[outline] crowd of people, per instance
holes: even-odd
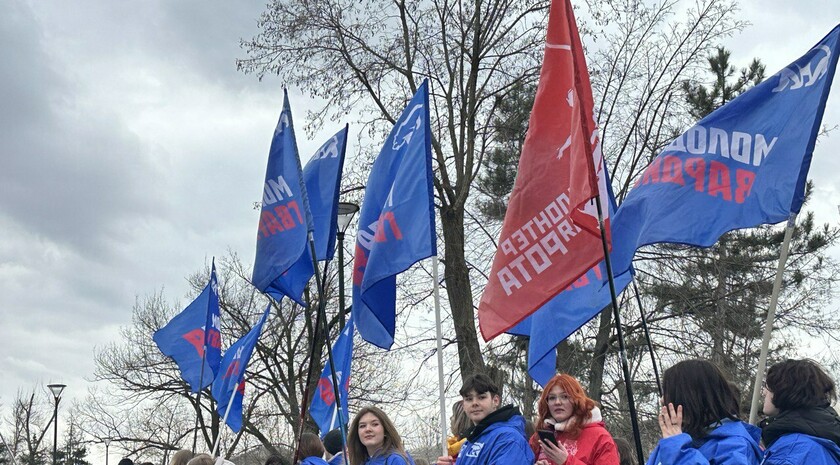
[[[763,391],[765,420],[757,427],[741,420],[738,391],[718,366],[706,360],[687,360],[675,364],[663,373],[660,411],[658,419],[662,437],[647,459],[647,465],[840,465],[840,418],[831,404],[838,398],[835,383],[820,365],[810,360],[787,360],[769,367]],[[540,396],[535,420],[528,422],[514,405],[501,405],[500,389],[487,375],[479,374],[466,378],[460,391],[462,399],[453,405],[447,454],[438,458],[435,465],[637,465],[635,448],[625,439],[611,435],[595,401],[588,397],[578,380],[567,374],[557,374],[546,385]],[[322,441],[316,434],[304,433],[300,440],[300,465],[335,465],[345,463],[345,454],[348,465],[429,465],[423,460],[416,460],[406,451],[396,427],[384,411],[374,406],[367,406],[358,411],[348,428],[346,450],[339,430],[329,432]],[[213,465],[213,459],[204,453],[190,458],[177,453],[170,465]],[[280,465],[269,458],[265,465]]]

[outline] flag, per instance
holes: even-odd
[[[332,353],[336,366],[336,374],[339,385],[338,389],[340,398],[341,418],[346,423],[349,419],[348,400],[351,364],[353,351],[353,338],[355,332],[353,318],[352,313],[332,348]],[[330,431],[340,426],[339,419],[333,386],[330,360],[325,365],[318,383],[318,390],[313,398],[310,410],[310,415],[320,429],[322,439]]]
[[[301,279],[309,280],[314,273],[312,265],[295,270],[294,276],[290,269],[308,250],[308,232],[313,229],[306,189],[303,182],[288,95],[284,89],[284,105],[271,144],[263,192],[252,281],[256,288],[280,301],[286,295],[302,305],[302,289],[296,294],[284,286],[289,282],[296,282]]]
[[[531,377],[543,387],[556,374],[556,346],[597,315],[606,307],[611,304],[611,294],[605,262],[603,260],[585,274],[539,309],[507,332],[511,334],[529,337],[528,362],[528,370]],[[609,199],[607,214],[612,215],[616,207],[609,179],[604,168],[604,185],[606,192],[600,197]],[[619,295],[632,280],[631,270],[614,277],[614,283]],[[611,253],[611,258],[617,252],[614,248]]]
[[[598,173],[592,167],[601,167],[597,130],[593,114],[593,99],[583,51],[569,0],[554,0],[550,8],[546,44],[539,83],[519,164],[519,169],[505,218],[488,282],[479,304],[478,312],[480,329],[485,340],[489,340],[513,326],[543,305],[603,259],[603,248],[598,227],[596,205],[591,202],[598,192]]]
[[[257,324],[244,336],[228,348],[223,357],[220,368],[212,387],[212,395],[217,403],[217,412],[223,418],[230,403],[230,411],[227,415],[227,424],[235,433],[240,431],[242,424],[242,406],[245,384],[244,375],[253,351],[260,336],[263,325],[270,313],[271,305],[269,304]],[[231,395],[235,396],[231,404]]]
[[[353,273],[353,310],[356,326],[363,339],[387,350],[393,343],[395,326],[396,276],[418,261],[436,254],[436,242],[432,190],[431,139],[429,116],[428,81],[424,81],[395,124],[371,170],[360,214]]]
[[[313,235],[317,260],[329,260],[334,256],[337,227],[337,217],[339,190],[347,139],[347,126],[320,147],[308,162],[303,171],[303,177],[310,206],[314,230]],[[303,305],[302,296],[306,286],[314,273],[310,249],[305,246],[298,259],[288,270],[274,281],[269,288],[270,293],[277,291],[282,295],[286,295]]]
[[[635,251],[641,246],[663,242],[680,243],[704,247],[712,246],[722,234],[732,230],[782,222],[800,210],[814,146],[837,63],[840,26],[837,26],[815,46],[792,64],[711,113],[670,143],[646,169],[617,211],[613,223],[615,240],[625,242],[614,259],[616,274],[629,268]]]
[[[220,317],[218,287],[215,266],[213,261],[209,282],[195,300],[163,327],[154,333],[153,339],[162,353],[175,361],[181,372],[182,379],[190,385],[191,391],[195,393],[211,384],[217,373],[221,357]],[[202,359],[204,368],[202,379]]]

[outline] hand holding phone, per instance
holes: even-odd
[[[547,430],[538,430],[537,432],[541,441],[544,441],[549,442],[556,446],[557,446],[557,442],[553,431]]]

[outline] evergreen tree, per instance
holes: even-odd
[[[667,244],[656,247],[640,273],[642,291],[653,303],[652,318],[667,321],[676,316],[674,321],[666,324],[680,333],[669,341],[654,341],[683,356],[708,358],[724,369],[743,392],[742,405],[749,409],[749,386],[754,373],[784,231],[778,227],[766,225],[756,228],[732,231],[723,235],[716,244],[706,249]],[[779,325],[808,328],[816,319],[829,328],[836,324],[821,317],[820,307],[837,279],[836,265],[827,257],[827,249],[837,241],[838,229],[827,226],[816,226],[812,212],[800,216],[794,233],[779,308]],[[757,58],[732,81],[736,71],[729,61],[730,52],[720,46],[708,61],[713,80],[710,86],[686,82],[683,86],[691,114],[700,119],[760,82],[764,76],[764,66]],[[771,346],[770,359],[792,346],[793,340],[777,333]],[[809,182],[806,194],[813,188]]]

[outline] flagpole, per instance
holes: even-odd
[[[326,307],[324,287],[322,281],[318,280],[319,270],[313,234],[310,230],[308,235],[310,254],[316,279],[317,292],[319,297],[318,314],[316,318],[316,332],[318,323],[320,320],[324,341],[326,346],[334,397],[338,410],[339,426],[344,437],[345,433],[345,424],[340,405],[341,399],[338,384],[338,379],[332,354],[332,350],[329,338],[328,325],[326,319]],[[301,434],[308,402],[308,392],[314,361],[310,360],[309,372],[307,379],[306,390],[302,405],[300,428]],[[300,440],[295,452],[294,462],[296,463],[299,458],[300,448]]]
[[[789,252],[789,247],[795,226],[796,217],[796,213],[792,213],[788,220],[783,241],[781,246],[780,255],[768,310],[760,354],[759,362],[756,373],[756,377],[753,388],[749,421],[751,424],[755,424],[757,419],[762,384],[766,368],[770,340],[772,331],[784,272]]]
[[[440,420],[442,452],[444,456],[448,454],[447,441],[446,412],[444,381],[444,374],[442,348],[442,338],[439,281],[439,261],[436,253],[433,257],[433,286],[435,302],[436,338],[439,385]]]
[[[662,391],[658,365],[656,359],[655,354],[650,335],[647,320],[640,297],[640,293],[636,284],[635,277],[631,277],[637,303],[639,308],[644,332],[651,359],[658,394],[662,397],[663,391]]]
[[[616,291],[608,243],[606,238],[600,194],[596,195],[596,202],[600,232],[604,254],[604,258],[611,296],[611,302],[616,325],[617,336],[619,344],[619,353],[625,380],[625,388],[628,399],[628,406],[631,418],[631,422],[638,460],[640,464],[645,463],[635,403],[631,380],[631,375],[627,358],[625,343],[618,304]]]
[[[245,383],[244,378],[234,389],[229,400],[228,404],[226,408],[224,418],[223,416],[222,426],[226,425],[227,420],[234,400],[240,383],[241,384]],[[213,449],[211,455],[215,460],[216,454],[218,451],[221,440],[221,430],[220,430]]]
[[[201,408],[200,402],[203,389],[203,378],[206,361],[206,354],[207,350],[206,335],[205,337],[205,342],[203,346],[202,361],[200,375],[199,388],[196,399],[196,415],[192,448],[193,455],[195,455],[195,451],[197,446],[197,438],[199,426],[199,418],[201,414],[200,408]],[[209,330],[209,328],[205,328],[205,332]]]

